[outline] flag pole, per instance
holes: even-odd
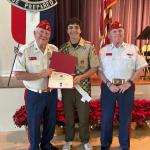
[[[11,77],[14,65],[17,55],[19,48],[19,43],[17,47],[14,47],[15,56],[13,62],[11,69],[11,71],[9,77],[7,86],[9,87]]]

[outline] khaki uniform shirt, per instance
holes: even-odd
[[[42,71],[43,69],[47,69],[49,67],[51,56],[53,51],[58,51],[58,48],[55,46],[51,44],[47,44],[46,48],[44,53],[39,49],[36,42],[35,41],[21,47],[18,53],[14,66],[13,71],[23,71],[31,73],[38,73]],[[30,90],[40,90],[47,89],[48,83],[48,78],[42,78],[37,80],[31,81],[26,81],[24,80],[23,82],[26,88]]]
[[[130,79],[134,71],[141,68],[148,65],[147,64],[147,63],[142,55],[139,55],[138,49],[135,45],[131,44],[123,43],[122,44],[119,48],[117,48],[112,44],[107,45],[101,49],[99,53],[100,65],[99,70],[103,71],[104,74],[108,80],[112,81],[112,79],[123,79],[127,80]]]
[[[66,54],[69,54],[76,57],[77,59],[76,69],[75,74],[76,76],[82,74],[86,72],[91,68],[96,67],[100,66],[99,65],[98,57],[96,53],[95,48],[89,41],[86,41],[82,38],[81,38],[77,47],[75,48],[72,46],[70,41],[61,45],[60,50],[62,52]],[[86,91],[90,94],[90,85],[89,78],[82,80],[80,86]]]

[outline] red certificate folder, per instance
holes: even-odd
[[[56,69],[54,70],[57,72],[61,72],[70,74],[74,74],[75,72],[75,68],[77,60],[78,59],[74,56],[72,56],[68,54],[64,54],[60,52],[55,52],[55,50],[52,54],[51,62],[50,64],[50,68]]]

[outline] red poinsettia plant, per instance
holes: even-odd
[[[57,105],[57,111],[56,122],[57,120],[56,124],[59,126],[64,126],[64,125],[66,121],[64,114],[64,111],[62,101],[58,100]]]
[[[22,106],[18,109],[16,111],[14,115],[13,116],[13,120],[15,125],[20,128],[23,126],[27,126],[27,117],[26,108],[24,104],[23,106]],[[65,122],[65,118],[63,109],[63,105],[61,101],[59,100],[58,99],[57,108],[57,123],[55,123],[59,126],[64,126]],[[42,124],[42,119],[41,122]]]
[[[134,105],[132,112],[132,121],[134,121],[140,126],[144,125],[146,122],[146,121],[150,120],[150,100],[147,100],[143,99],[141,100],[135,100]]]
[[[134,121],[140,126],[145,124],[146,122],[150,120],[150,100],[146,100],[144,99],[142,100],[135,100],[134,105],[132,112],[132,120],[130,121]],[[92,100],[94,101],[90,101],[89,117],[90,125],[94,125],[95,124],[98,126],[100,126],[101,122],[101,105],[100,100]],[[26,126],[27,124],[27,119],[26,110],[25,106],[21,106],[15,113],[13,116],[13,119],[16,126],[21,127],[24,125]],[[62,101],[58,100],[57,107],[57,116],[56,120],[57,120],[56,124],[59,126],[64,126],[66,121],[64,114],[64,111]],[[118,125],[119,123],[119,108],[117,104],[115,110],[113,123],[114,125]],[[76,124],[78,122],[78,118],[76,114],[75,120]]]
[[[13,120],[16,126],[21,127],[24,125],[27,126],[27,118],[26,109],[24,105],[22,106],[17,110],[13,116]]]

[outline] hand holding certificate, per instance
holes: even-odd
[[[56,88],[59,89],[64,89],[65,87],[65,89],[69,88],[73,88],[73,76],[65,73],[59,72],[57,72],[53,71],[50,78],[49,79],[48,87],[52,89]]]
[[[51,61],[50,66],[50,68],[54,69],[56,71],[52,72],[50,79],[49,77],[49,81],[48,86],[50,88],[58,88],[62,89],[69,88],[73,88],[73,78],[72,74],[73,75],[75,71],[76,60],[77,62],[76,57],[66,54],[64,54],[60,52],[53,52]]]

